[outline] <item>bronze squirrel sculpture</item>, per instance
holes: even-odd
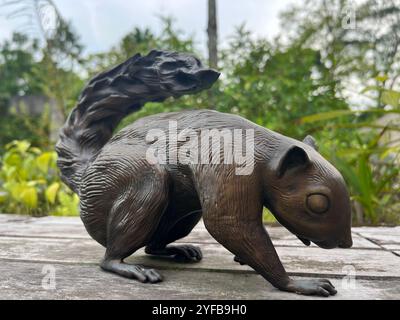
[[[71,113],[62,129],[56,149],[59,156],[58,163],[63,181],[80,196],[81,218],[89,234],[107,250],[101,264],[101,269],[143,282],[157,283],[163,279],[156,270],[123,263],[124,259],[144,246],[147,254],[167,256],[197,262],[203,258],[200,249],[190,245],[169,245],[173,242],[188,235],[202,217],[209,233],[235,256],[236,261],[250,266],[278,289],[301,294],[327,296],[337,294],[334,286],[326,279],[296,280],[289,278],[262,223],[263,206],[268,208],[280,223],[307,245],[312,241],[322,248],[351,247],[351,210],[348,192],[341,174],[317,152],[312,138],[308,137],[302,142],[284,136],[257,125],[239,116],[205,110],[164,113],[142,118],[113,135],[113,130],[125,116],[140,109],[146,102],[157,102],[210,88],[219,76],[219,72],[203,67],[200,61],[192,55],[174,52],[152,51],[146,56],[136,55],[120,65],[93,78],[84,89],[77,105]],[[146,141],[146,133],[153,128],[167,129],[170,121],[176,121],[179,130],[190,129],[195,132],[205,129],[251,129],[254,133],[254,169],[249,175],[235,175],[233,166],[228,164],[213,164],[209,165],[184,163],[166,164],[148,163],[146,153],[152,142]]]

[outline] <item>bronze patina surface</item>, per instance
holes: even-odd
[[[336,290],[327,279],[293,280],[289,278],[262,223],[263,207],[269,208],[278,221],[307,245],[313,242],[322,248],[351,247],[351,212],[349,196],[342,175],[317,152],[314,139],[308,136],[301,142],[261,127],[239,116],[206,110],[196,110],[159,114],[139,119],[113,136],[114,129],[125,116],[140,109],[146,102],[157,102],[210,88],[219,76],[219,72],[203,67],[200,61],[191,55],[173,52],[153,51],[146,56],[137,55],[118,66],[97,76],[89,82],[63,128],[56,148],[59,156],[58,164],[63,181],[80,196],[81,217],[89,234],[107,249],[101,267],[105,270],[144,282],[156,283],[163,279],[156,270],[124,263],[124,259],[144,246],[147,254],[167,256],[185,262],[196,262],[202,259],[201,249],[190,245],[171,245],[171,243],[188,235],[202,216],[208,232],[221,244],[235,255],[235,260],[248,265],[279,289],[302,294],[326,296],[335,294]],[[213,164],[175,162],[151,163],[147,160],[147,152],[153,142],[146,138],[149,131],[155,128],[168,133],[171,121],[177,124],[178,133],[188,129],[200,136],[204,129],[253,131],[254,167],[250,174],[238,175],[234,164]],[[186,142],[178,140],[177,146],[167,145],[170,149],[177,148]]]

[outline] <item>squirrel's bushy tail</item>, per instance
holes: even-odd
[[[146,56],[136,55],[112,69],[96,76],[88,83],[81,95],[77,106],[73,109],[60,133],[60,138],[56,146],[56,150],[58,154],[58,166],[61,171],[62,180],[75,192],[79,194],[79,184],[82,173],[102,148],[112,136],[113,131],[121,120],[129,114],[140,109],[147,102],[160,102],[171,96],[176,97],[197,92],[210,88],[219,76],[219,72],[203,67],[200,61],[192,55],[174,52],[152,51]]]

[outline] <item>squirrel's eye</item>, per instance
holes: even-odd
[[[322,194],[312,194],[307,197],[306,204],[308,209],[315,213],[319,213],[320,214],[325,212],[328,211],[329,207],[329,201],[328,197]]]

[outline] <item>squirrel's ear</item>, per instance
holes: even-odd
[[[318,146],[316,142],[315,138],[310,135],[308,135],[304,138],[303,143],[304,143],[310,146],[316,150],[317,152],[318,150]]]
[[[303,169],[307,167],[311,162],[309,157],[307,153],[303,148],[296,146],[291,146],[285,153],[281,158],[279,162],[277,173],[279,177],[283,177],[288,171],[293,171],[299,169]]]

